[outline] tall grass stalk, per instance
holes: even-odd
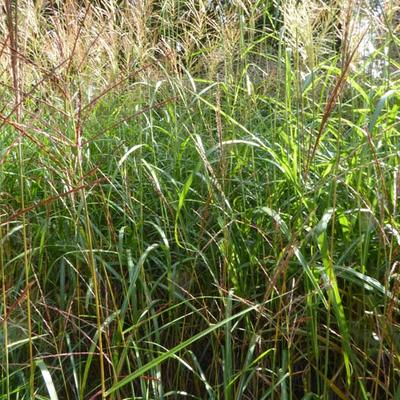
[[[21,123],[22,117],[22,104],[20,74],[20,62],[18,54],[19,50],[18,5],[16,0],[13,5],[12,0],[7,0],[5,3],[8,32],[12,81],[15,104],[14,111],[17,124]],[[25,215],[23,213],[22,220],[23,261],[25,278],[25,287],[24,292],[26,296],[26,313],[28,333],[29,377],[29,393],[31,398],[34,398],[35,384],[34,372],[35,368],[33,354],[31,304],[31,267],[29,257],[29,248]],[[25,191],[24,170],[23,149],[22,138],[18,131],[18,138],[17,142],[18,150],[19,190],[21,209],[25,209]]]

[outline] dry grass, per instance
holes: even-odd
[[[47,1],[20,0],[18,4],[18,20],[19,32],[18,36],[19,56],[21,63],[21,84],[24,91],[28,92],[32,86],[39,82],[41,90],[61,95],[68,93],[71,97],[79,85],[83,94],[90,98],[117,80],[134,73],[138,68],[145,67],[146,71],[137,75],[135,79],[157,80],[165,78],[165,74],[179,74],[183,66],[193,71],[200,71],[206,76],[213,77],[220,63],[232,59],[237,52],[241,32],[237,12],[242,10],[245,16],[251,4],[240,3],[222,11],[204,2],[191,1],[179,3],[173,1],[157,2],[146,0],[116,2],[111,0],[101,2],[101,8],[96,2],[86,1],[79,5],[77,1],[70,0],[56,3]],[[10,82],[10,58],[3,56],[0,60],[0,65],[3,82]],[[5,11],[0,14],[0,41],[5,47],[8,40]]]

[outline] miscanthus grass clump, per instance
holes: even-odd
[[[226,2],[151,0],[125,1],[5,1],[0,16],[1,141],[0,152],[0,399],[180,399],[398,399],[400,395],[399,274],[400,267],[399,70],[398,8],[394,1],[238,1]]]

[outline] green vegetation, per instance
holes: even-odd
[[[227,400],[400,399],[400,255],[400,119],[399,32],[395,2],[380,2],[375,11],[362,1],[270,0],[221,2],[188,0],[84,1],[5,0],[0,20],[1,137],[0,158],[0,345],[0,399],[84,399],[222,399]],[[363,51],[371,39],[375,48]],[[362,23],[369,20],[368,32]]]

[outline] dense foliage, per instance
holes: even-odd
[[[399,66],[398,10],[390,1],[371,8],[365,1],[249,1],[105,0],[101,2],[6,0],[0,19],[1,138],[0,159],[0,343],[0,399],[276,399],[398,399],[400,395],[399,276],[400,261]]]

